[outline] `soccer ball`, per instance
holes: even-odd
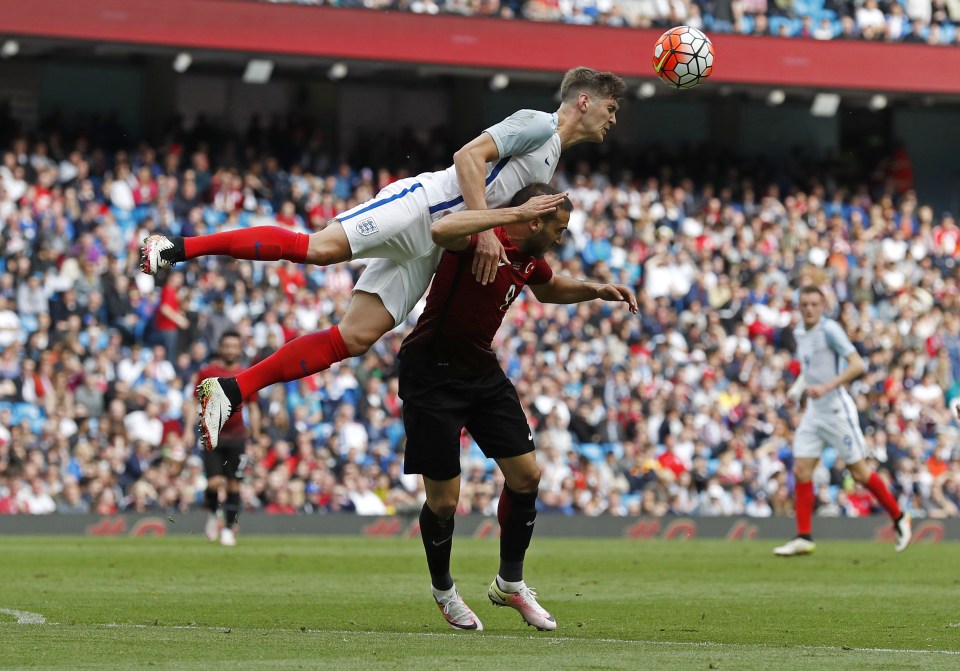
[[[678,26],[668,30],[660,36],[655,45],[653,56],[653,67],[662,81],[673,88],[688,89],[696,86],[709,77],[712,72],[715,56],[714,46],[707,36],[700,30],[686,26]]]

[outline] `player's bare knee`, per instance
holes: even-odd
[[[450,496],[439,496],[435,498],[427,500],[427,504],[431,511],[441,520],[449,520],[455,515],[458,503],[458,499]]]
[[[507,484],[513,491],[524,494],[537,492],[539,487],[541,472],[538,466],[534,465],[533,467],[511,477]]]
[[[332,222],[324,230],[310,234],[306,259],[306,263],[317,265],[329,265],[350,260],[351,254],[349,243],[339,223]]]
[[[368,329],[363,329],[345,328],[342,324],[339,330],[349,354],[354,357],[359,356],[367,352],[370,348],[383,334],[381,333],[376,334],[372,331]]]

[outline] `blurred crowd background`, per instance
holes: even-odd
[[[652,149],[628,167],[580,160],[558,166],[556,185],[569,191],[576,207],[564,245],[548,258],[559,273],[636,285],[642,309],[635,317],[616,304],[541,305],[526,291],[509,313],[495,345],[531,419],[543,473],[539,504],[543,513],[601,515],[788,515],[792,513],[790,441],[800,416],[784,409],[785,391],[800,370],[792,355],[798,286],[815,283],[829,295],[830,314],[844,326],[870,369],[853,387],[871,461],[916,518],[960,515],[960,453],[953,407],[960,392],[960,288],[957,281],[960,231],[953,213],[931,210],[914,193],[910,158],[901,147],[869,164],[796,152],[790,162],[776,167],[698,146],[671,154]],[[191,235],[270,223],[311,232],[405,173],[393,167],[335,161],[293,125],[262,128],[255,123],[243,134],[209,141],[210,128],[171,129],[163,142],[130,144],[107,123],[77,131],[0,139],[0,513],[185,511],[199,508],[206,485],[194,426],[193,389],[195,372],[215,354],[220,334],[233,329],[242,335],[245,365],[256,362],[296,336],[338,323],[363,265],[343,264],[327,268],[209,258],[187,262],[154,279],[138,272],[138,243],[150,233]],[[250,434],[242,501],[245,512],[387,514],[418,509],[423,499],[419,479],[402,475],[404,440],[397,389],[396,353],[417,312],[364,356],[302,381],[270,387],[242,411]],[[875,504],[829,449],[816,475],[819,515],[858,516],[874,513]],[[466,435],[462,439],[462,512],[494,514],[503,479]],[[405,153],[442,168],[455,148],[406,138]]]
[[[687,25],[714,33],[729,33],[824,40],[846,39],[950,45],[960,45],[960,0],[428,0],[262,0],[267,2],[405,11],[426,14],[450,14],[557,22],[579,25],[600,25],[635,28],[667,28],[679,25]]]

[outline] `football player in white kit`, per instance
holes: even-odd
[[[892,518],[896,539],[895,549],[899,552],[906,548],[911,538],[911,518],[909,513],[903,512],[884,482],[865,462],[865,440],[860,428],[856,405],[844,386],[865,374],[865,364],[840,325],[835,321],[824,317],[825,298],[821,290],[814,286],[806,286],[800,289],[799,305],[803,324],[794,331],[797,347],[796,355],[801,364],[801,375],[788,394],[788,403],[800,405],[806,400],[806,406],[793,443],[797,537],[773,550],[777,556],[793,556],[813,553],[815,546],[811,534],[814,500],[812,475],[824,448],[829,444],[835,448],[854,479],[869,490]]]
[[[424,293],[437,266],[442,250],[431,241],[431,224],[446,213],[464,209],[483,209],[505,206],[518,190],[535,182],[550,183],[562,151],[581,142],[601,143],[613,125],[627,86],[614,74],[581,67],[566,72],[561,87],[561,105],[554,114],[524,109],[488,129],[455,153],[452,167],[402,180],[385,187],[375,198],[336,216],[324,230],[308,235],[277,226],[262,226],[188,238],[154,235],[141,244],[141,269],[151,275],[180,261],[213,254],[253,260],[290,260],[301,263],[325,265],[361,258],[374,258],[363,272],[340,325],[294,339],[265,360],[232,378],[209,378],[199,383],[198,393],[201,436],[209,450],[217,446],[220,428],[243,401],[270,384],[297,379],[324,370],[340,360],[365,353],[381,336],[402,322]],[[492,231],[481,234],[472,270],[481,283],[493,282],[498,263],[507,261],[503,248]],[[545,215],[556,210],[556,197],[538,197]]]

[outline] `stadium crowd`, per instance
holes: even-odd
[[[956,277],[960,230],[954,217],[917,201],[908,157],[901,149],[859,173],[843,162],[795,157],[771,182],[757,180],[750,164],[698,148],[697,158],[650,155],[631,172],[597,161],[560,165],[556,182],[576,203],[568,235],[551,262],[570,276],[614,279],[639,287],[640,317],[609,304],[541,305],[525,291],[508,315],[496,345],[534,426],[542,475],[540,505],[543,513],[599,515],[790,515],[790,441],[799,416],[784,409],[784,394],[799,369],[791,354],[797,287],[811,282],[828,292],[833,313],[870,366],[853,388],[872,460],[915,517],[960,516],[960,460],[951,405],[960,394],[960,290]],[[38,139],[10,138],[0,167],[0,513],[184,511],[200,507],[206,487],[191,408],[195,372],[211,358],[224,331],[240,332],[248,365],[298,335],[338,323],[362,266],[303,267],[288,263],[251,263],[210,257],[188,262],[155,279],[138,271],[138,242],[154,231],[186,235],[268,223],[315,231],[341,210],[370,197],[402,172],[317,160],[315,143],[290,160],[259,153],[257,144],[166,143],[106,150],[95,142],[40,135]],[[396,354],[417,313],[368,352],[311,378],[269,388],[243,410],[252,458],[241,490],[244,510],[279,514],[351,512],[374,515],[418,510],[423,495],[417,478],[402,475],[404,436],[397,393]],[[829,450],[816,474],[820,515],[866,516],[876,505]],[[503,481],[466,435],[461,446],[464,481],[460,510],[494,514]]]
[[[577,25],[596,25],[637,28],[667,28],[679,25],[687,25],[714,33],[729,33],[824,40],[849,39],[946,45],[960,45],[960,0],[262,0],[268,2],[391,10],[430,14],[446,13],[463,15],[569,23]]]

